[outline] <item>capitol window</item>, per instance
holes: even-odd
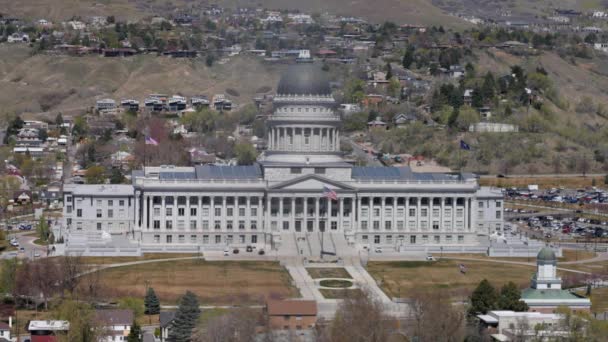
[[[301,174],[302,172],[302,168],[297,167],[293,167],[290,169],[290,173],[293,174]]]

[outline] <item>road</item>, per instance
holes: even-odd
[[[383,166],[374,155],[372,155],[364,151],[362,147],[349,138],[343,137],[342,140],[347,143],[350,144],[353,149],[353,153],[356,157],[361,159],[366,160],[368,166]]]
[[[36,252],[38,252],[41,257],[47,257],[47,250],[46,246],[37,245],[33,243],[37,238],[36,236],[27,236],[28,233],[32,233],[32,231],[18,231],[13,233],[9,231],[8,236],[9,239],[15,237],[19,243],[19,247],[24,249],[24,251],[15,252],[17,251],[6,252],[0,256],[1,259],[8,259],[16,257],[19,257],[31,259],[35,259]]]

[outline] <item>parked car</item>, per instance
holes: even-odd
[[[249,245],[247,246],[246,247],[246,252],[253,252],[253,247]]]
[[[223,254],[225,256],[229,256],[230,254],[230,253],[229,249],[224,249]]]
[[[262,249],[258,251],[258,255],[264,255],[265,253],[266,252]]]
[[[34,257],[37,258],[39,258],[41,255],[39,251],[37,249],[34,253]]]
[[[426,261],[436,261],[436,259],[432,256],[430,255],[426,257]]]
[[[239,249],[237,248],[236,247],[233,251],[233,254],[238,254],[239,253]]]
[[[380,247],[376,247],[374,250],[375,253],[382,253],[382,248]]]

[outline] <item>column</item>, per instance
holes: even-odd
[[[215,198],[214,194],[210,194],[210,199],[209,206],[210,204],[209,215],[209,219],[208,217],[209,223],[209,230],[210,232],[215,230]],[[214,238],[210,236],[210,243],[215,242]]]
[[[394,230],[398,230],[397,225],[397,213],[398,197],[393,197],[393,210],[392,215],[393,213],[392,222],[392,229]]]
[[[227,217],[227,198],[224,194],[224,196],[222,196],[222,215],[221,230],[225,232],[226,231],[227,231],[226,227]],[[233,213],[234,215],[234,210]]]
[[[339,151],[340,149],[340,139],[339,137],[340,133],[338,129],[336,129],[336,147],[335,151]]]
[[[296,208],[295,203],[296,205],[296,197],[291,197],[291,204],[290,223],[290,230],[295,231],[295,222]]]
[[[441,231],[445,231],[444,218],[445,199],[445,197],[441,197],[440,200],[441,200],[440,213],[440,229]]]
[[[334,201],[328,198],[326,198],[327,204],[327,209],[326,207],[327,213],[327,217],[326,228],[325,226],[326,231],[329,231],[331,226],[331,221],[333,220],[332,213],[334,202],[333,204]]]
[[[318,231],[319,231],[319,219],[320,205],[320,201],[319,197],[315,197],[315,230]]]
[[[470,206],[471,208],[470,202],[470,198],[465,198],[465,229],[468,231],[472,230],[471,229],[470,224],[471,219],[470,216]]]
[[[320,151],[322,150],[323,142],[322,138],[323,134],[323,128],[318,128],[318,150]]]
[[[353,211],[356,212],[356,216],[352,223],[355,224],[357,224],[358,230],[361,231],[360,221],[361,222],[362,221],[361,212],[362,202],[362,198],[358,196],[357,195],[356,202],[356,209],[355,207]]]
[[[150,221],[148,217],[149,213],[148,212],[148,201],[150,196],[146,194],[145,193],[143,197],[143,201],[142,205],[143,207],[142,216],[142,227],[139,227],[143,229],[144,225],[146,228],[147,229],[149,229],[149,223]]]
[[[405,223],[404,221],[406,231],[411,231],[411,229],[409,227],[409,197],[405,197]]]
[[[249,196],[246,196],[246,213],[245,217],[246,217],[245,223],[246,227],[246,230],[249,231],[251,227],[251,218],[252,220],[251,213],[251,196],[247,195]]]
[[[273,149],[273,129],[271,128],[269,128],[268,139],[268,147],[269,149]]]
[[[385,222],[385,203],[386,197],[382,196],[384,197],[381,197],[381,201],[380,218],[380,230],[382,231],[386,231]]]
[[[283,228],[283,223],[284,217],[283,213],[284,197],[279,197],[279,213],[278,217],[279,217],[278,223],[279,227],[278,226],[279,230],[282,230]]]
[[[333,151],[333,129],[329,128],[328,131],[328,143],[329,151]]]
[[[264,225],[265,229],[264,228],[265,232],[269,232],[273,230],[272,229],[270,221],[271,203],[270,198],[270,194],[266,194],[266,198],[265,217],[265,221]]]
[[[416,197],[416,202],[417,200],[416,207],[416,225],[419,231],[421,231],[420,221],[421,215],[421,197]]]
[[[302,229],[305,233],[307,230],[308,211],[307,205],[308,207],[307,201],[308,197],[303,197],[303,222]]]
[[[343,220],[344,202],[344,198],[342,197],[339,198],[338,218],[338,230],[343,230]]]
[[[456,213],[456,207],[457,199],[458,198],[454,197],[452,199],[452,225],[455,229],[456,227],[457,216]]]

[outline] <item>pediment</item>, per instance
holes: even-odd
[[[317,175],[307,175],[300,177],[274,185],[269,189],[280,190],[305,190],[312,191],[317,190],[322,192],[325,186],[332,190],[339,191],[349,191],[354,190],[354,188],[341,182],[333,180]]]

